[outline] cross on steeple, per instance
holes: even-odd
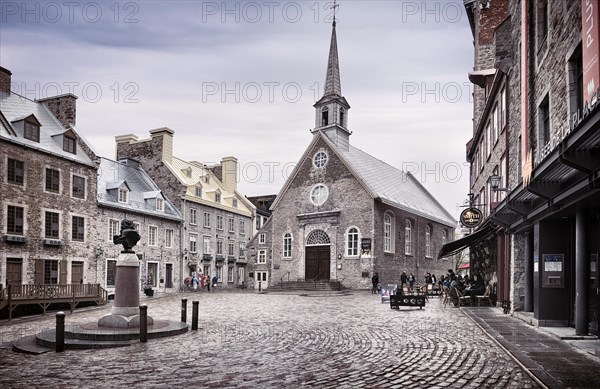
[[[339,5],[336,0],[333,1],[333,6],[329,7],[332,9],[333,9],[333,25],[335,28],[336,24],[336,11],[338,7],[339,9]]]

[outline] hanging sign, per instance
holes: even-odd
[[[477,208],[471,207],[464,209],[460,215],[460,221],[463,226],[469,228],[474,228],[478,226],[481,222],[483,218],[482,212]]]

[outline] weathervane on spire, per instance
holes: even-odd
[[[331,9],[333,9],[333,27],[337,26],[336,25],[336,9],[339,8],[339,5],[336,0],[333,1],[333,6],[331,6]]]

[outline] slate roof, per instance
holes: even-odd
[[[98,204],[120,209],[124,211],[142,213],[154,216],[178,221],[182,220],[181,214],[170,201],[166,199],[156,184],[141,167],[137,167],[131,166],[104,158],[101,158],[98,173],[97,196]],[[128,204],[118,202],[118,193],[109,193],[109,190],[115,190],[124,183],[130,188]],[[155,203],[146,200],[156,198],[160,194],[164,200],[164,212],[155,209]]]
[[[73,154],[63,150],[63,145],[52,137],[70,131],[74,131],[79,138],[81,136],[73,129],[66,129],[62,125],[43,104],[11,92],[10,94],[0,92],[0,111],[6,120],[0,128],[0,138],[19,144],[51,153],[65,159],[89,165],[95,166],[91,158],[77,145],[77,153]],[[10,124],[11,123],[25,118],[33,114],[41,124],[40,131],[40,143],[16,135]],[[85,143],[89,145],[83,138],[82,139]]]
[[[383,202],[391,205],[426,217],[454,228],[456,224],[454,218],[443,207],[418,181],[415,177],[392,166],[351,145],[348,152],[337,147],[330,142],[332,147],[341,155],[368,188],[372,194]]]

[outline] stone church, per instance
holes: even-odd
[[[370,288],[373,273],[378,272],[382,283],[397,283],[403,271],[411,273],[422,283],[424,272],[444,274],[451,265],[448,260],[437,260],[437,251],[452,238],[456,222],[440,204],[413,176],[385,163],[350,144],[351,131],[348,124],[350,105],[341,92],[335,20],[332,31],[324,94],[314,105],[316,117],[312,140],[271,207],[272,215],[248,244],[249,269],[256,283],[260,282],[262,288],[272,287],[284,281],[321,280],[339,283],[345,288]]]

